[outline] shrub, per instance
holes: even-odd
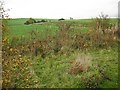
[[[31,67],[33,66],[31,66],[32,64],[30,60],[26,58],[21,57],[21,55],[15,57],[18,57],[14,59],[3,59],[3,71],[4,69],[3,76],[3,88],[26,88],[35,87],[39,87],[40,86],[36,86],[39,85],[39,81],[35,78],[35,73],[33,73]]]
[[[41,22],[48,22],[46,20],[42,19]]]
[[[36,23],[36,20],[32,18],[28,18],[30,19],[28,20],[23,24],[29,25],[30,24]]]
[[[81,72],[85,72],[88,71],[91,66],[91,57],[86,55],[80,55],[82,56],[78,56],[73,62],[72,60],[72,64],[71,62],[72,66],[69,70],[68,72],[71,74],[76,74]]]
[[[3,81],[2,86],[4,88],[22,88],[35,87],[39,87],[39,82],[36,78],[35,75],[36,77],[35,73],[30,73],[32,72],[31,69],[32,61],[31,63],[30,59],[23,57],[20,53],[20,52],[22,48],[19,48],[18,45],[13,46],[14,43],[17,42],[18,38],[14,37],[12,40],[12,42],[10,42],[9,33],[9,31],[7,27],[7,20],[5,19],[3,19],[2,28],[2,33],[3,31],[2,38],[2,56],[3,54],[2,59],[2,77]]]
[[[66,19],[62,18],[60,19],[58,19],[58,21],[62,21]]]
[[[97,16],[94,20],[93,18],[93,24],[92,25],[95,30],[102,30],[104,34],[105,32],[105,30],[109,28],[110,24],[110,21],[109,23],[110,19],[109,20],[108,15],[103,15],[101,12],[101,16],[100,14],[98,18]]]

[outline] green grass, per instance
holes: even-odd
[[[46,30],[50,30],[50,33],[54,35],[54,32],[58,30],[58,28],[56,24],[56,23],[60,22],[56,19],[52,20],[53,19],[48,19],[48,22],[45,23],[41,25],[37,24],[36,26],[36,24],[30,25],[24,25],[24,23],[29,19],[25,18],[21,18],[23,19],[12,19],[8,20],[8,25],[10,32],[10,37],[16,36],[19,37],[23,36],[27,37],[29,36],[29,32],[33,31],[31,30],[36,30],[40,32],[42,35],[46,34],[45,32]],[[74,24],[73,27],[73,29],[74,27],[76,31],[80,31],[85,32],[89,30],[91,28],[89,28],[91,25],[92,20],[90,19],[79,19],[81,20],[77,19],[79,20],[66,20],[63,22],[70,22]],[[110,22],[112,23],[116,23],[117,21],[117,19],[111,19]],[[39,20],[41,19],[37,19],[35,20]]]
[[[41,24],[43,25],[39,24],[34,24],[28,25],[24,25],[24,22],[28,19],[11,19],[9,20],[8,21],[8,26],[10,31],[9,36],[10,36],[10,40],[12,40],[13,37],[24,38],[28,39],[31,38],[31,34],[30,33],[34,30],[36,33],[38,37],[35,36],[35,38],[43,39],[47,37],[47,36],[56,35],[56,33],[59,29],[57,25],[58,22],[59,24],[59,21],[55,19],[56,20],[48,20],[48,22]],[[88,25],[90,21],[91,20],[75,20],[69,21],[71,20],[67,20],[63,22],[69,23],[73,23],[72,27],[76,30],[75,31],[74,33],[85,32],[89,30],[89,27],[85,27],[85,25]],[[84,23],[84,27],[80,27],[83,25]],[[79,23],[81,24],[79,27]],[[38,18],[37,20],[39,20]]]
[[[99,88],[116,88],[119,86],[117,85],[118,75],[117,52],[118,51],[114,49],[104,50],[100,49],[102,50],[95,50],[89,51],[86,53],[92,56],[92,62],[93,66],[91,68],[88,72],[83,72],[76,74],[68,74],[68,70],[71,66],[72,65],[68,62],[75,60],[78,54],[79,52],[79,54],[84,53],[80,51],[76,51],[72,53],[71,52],[69,56],[65,55],[50,55],[43,59],[40,57],[39,56],[35,58],[32,60],[34,64],[34,69],[36,73],[37,77],[38,76],[41,83],[40,87],[45,88],[79,88],[86,88],[86,82],[81,79],[82,77],[86,78],[86,81],[89,80],[92,75],[97,76],[102,76],[98,70],[98,68],[93,67],[99,64],[101,69],[106,73],[104,74],[112,80],[101,79],[101,81],[99,80],[88,82],[87,83],[91,83],[94,82],[93,84],[93,86],[95,82],[100,82],[99,84]]]
[[[20,36],[28,37],[29,36],[31,31],[34,30],[40,32],[41,36],[42,35],[46,34],[45,31],[48,30],[52,33],[51,34],[53,33],[54,35],[54,33],[57,29],[57,26],[56,28],[54,24],[49,25],[51,24],[47,23],[46,23],[42,25],[35,25],[37,24],[29,25],[24,25],[24,21],[25,23],[26,19],[17,19],[19,20],[13,19],[15,20],[9,20],[8,23],[9,28],[10,32],[10,37],[16,36],[17,37],[22,37]]]
[[[67,54],[54,53],[46,54],[48,55],[44,58],[43,59],[40,55],[36,56],[37,57],[27,54],[24,56],[28,58],[31,57],[30,59],[33,64],[33,67],[36,75],[40,83],[39,87],[42,88],[78,88],[95,87],[96,83],[97,83],[99,88],[114,88],[118,87],[117,83],[118,77],[118,54],[116,46],[108,49],[91,49],[87,51],[83,50],[77,50],[75,49],[71,51]],[[26,41],[30,40],[29,38],[31,38],[30,33],[33,30],[35,30],[37,34],[37,37],[35,36],[36,39],[45,38],[50,35],[50,36],[53,35],[54,36],[59,29],[57,26],[58,20],[51,20],[48,22],[41,24],[43,25],[38,24],[24,25],[24,22],[28,19],[10,19],[12,20],[8,20],[8,26],[10,31],[9,35],[11,40],[13,36],[20,37],[24,37],[26,38],[25,42]],[[68,71],[72,66],[70,62],[76,60],[76,59],[78,56],[78,54],[83,54],[83,53],[92,57],[91,61],[92,65],[90,68],[87,72],[80,72],[76,74],[72,74],[68,73]],[[73,23],[72,27],[71,27],[73,30],[74,31],[69,34],[72,35],[82,32],[86,32],[89,30],[90,30],[92,20],[90,19],[83,19],[79,20],[66,20],[63,22],[69,23]],[[116,23],[117,21],[117,19],[111,19],[111,23]],[[25,41],[22,41],[19,43],[23,42]],[[108,78],[110,79],[106,79],[106,77]],[[17,42],[12,43],[15,44],[15,43]],[[102,73],[100,72],[101,70],[102,72]],[[103,72],[104,74],[104,75],[102,74]],[[82,79],[85,78],[85,80]]]

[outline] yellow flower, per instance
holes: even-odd
[[[112,38],[115,40],[116,40],[116,37]]]
[[[4,42],[7,41],[7,37],[5,36],[3,40]]]
[[[18,63],[16,61],[16,66],[18,66]]]
[[[11,47],[10,49],[11,53],[13,49]]]
[[[21,55],[18,56],[21,57]]]

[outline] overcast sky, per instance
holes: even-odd
[[[118,13],[118,1],[120,0],[5,0],[6,4],[6,8],[10,8],[11,9],[9,13],[11,19],[12,18],[31,18],[29,17],[36,18],[67,18],[71,17],[76,18],[92,18],[98,16],[102,11],[104,14],[108,14],[111,17],[117,17]]]

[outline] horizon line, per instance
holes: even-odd
[[[42,19],[61,19],[59,18],[44,18],[32,17],[14,17],[16,18],[9,17],[9,19],[25,19],[29,18]],[[85,18],[72,18],[75,19],[92,19],[98,17],[96,16],[97,17]],[[120,18],[118,17],[107,17],[110,18]],[[63,19],[68,19],[69,20],[71,18],[65,18]]]

